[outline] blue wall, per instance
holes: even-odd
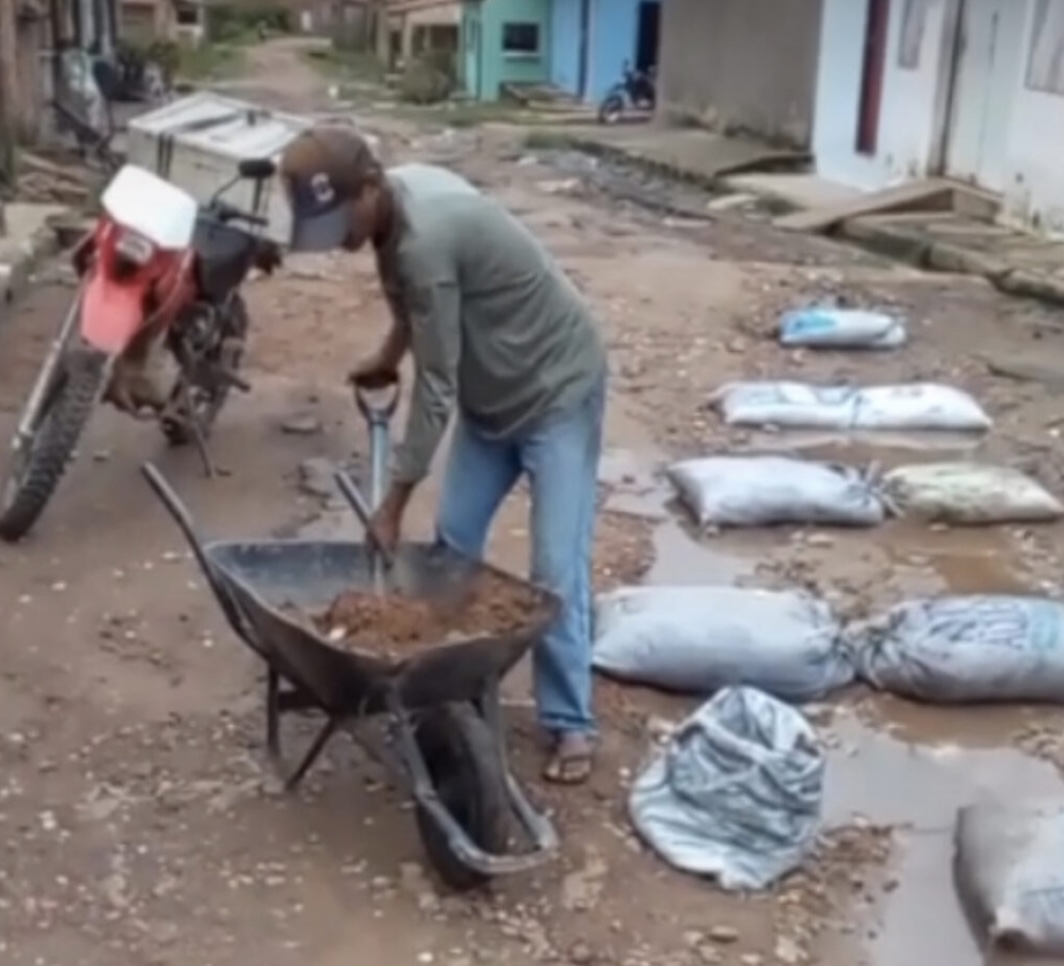
[[[634,62],[636,47],[636,32],[639,0],[592,0],[592,11],[589,65],[589,99],[599,101],[611,85],[621,80],[623,64],[626,60]]]
[[[591,0],[588,63],[588,90],[583,94],[589,101],[598,101],[612,85],[621,79],[624,61],[635,62],[639,0]],[[564,90],[578,95],[580,26],[581,0],[553,0],[552,29],[552,60],[551,81]]]
[[[566,91],[579,96],[579,92],[580,22],[581,0],[553,0],[552,5],[551,35],[552,39],[551,56],[551,82]]]

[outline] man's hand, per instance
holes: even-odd
[[[379,546],[389,554],[393,554],[400,540],[403,519],[412,488],[404,484],[393,484],[370,520],[370,528]]]
[[[398,379],[398,366],[382,353],[376,353],[359,362],[348,374],[348,382],[353,385],[368,390],[381,389],[393,385]]]

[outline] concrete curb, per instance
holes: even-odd
[[[1049,275],[1042,275],[1019,268],[1003,260],[950,243],[934,241],[903,228],[875,223],[866,217],[845,220],[839,225],[834,234],[885,256],[911,264],[918,268],[981,277],[1005,294],[1033,298],[1052,305],[1064,305],[1064,281]]]

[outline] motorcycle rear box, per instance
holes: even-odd
[[[217,190],[236,175],[239,161],[252,158],[277,158],[290,141],[317,119],[270,110],[241,100],[204,91],[189,95],[136,118],[129,123],[127,161],[154,172],[187,191],[201,203],[208,201]],[[228,202],[269,220],[265,235],[282,245],[289,240],[291,218],[281,187],[274,178],[260,184],[240,180],[223,195]]]

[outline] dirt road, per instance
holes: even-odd
[[[387,318],[367,258],[305,257],[247,289],[255,325],[248,375],[255,386],[221,418],[213,449],[226,475],[206,481],[192,452],[166,451],[155,429],[101,411],[66,482],[30,542],[0,551],[0,611],[8,617],[0,684],[0,960],[11,966],[143,964],[197,966],[567,962],[654,966],[979,962],[954,903],[948,874],[952,811],[984,789],[1057,791],[1060,714],[1028,710],[931,712],[859,693],[814,712],[831,750],[824,842],[808,869],[765,896],[737,899],[671,872],[636,842],[625,814],[625,790],[646,754],[655,722],[679,719],[691,704],[609,684],[599,686],[605,739],[602,764],[588,789],[560,792],[540,786],[524,676],[508,682],[516,770],[554,814],[565,840],[561,858],[536,874],[504,882],[489,896],[450,897],[427,874],[404,798],[347,744],[338,741],[298,795],[278,795],[262,764],[261,670],[225,627],[177,532],[136,473],[140,460],[157,460],[209,535],[340,531],[351,522],[318,492],[321,461],[364,456],[366,439],[340,383],[347,366],[382,335]],[[1056,402],[1046,387],[991,377],[983,361],[1037,349],[1043,361],[1061,357],[1064,336],[1049,313],[962,278],[923,275],[823,241],[785,236],[740,215],[687,223],[611,195],[608,181],[571,176],[571,158],[530,154],[513,131],[416,129],[380,122],[393,157],[446,160],[525,217],[597,305],[607,327],[614,372],[603,483],[608,495],[596,556],[599,587],[635,580],[809,586],[852,614],[878,608],[916,592],[1055,589],[1060,528],[941,532],[895,523],[869,535],[775,531],[695,541],[666,509],[654,471],[669,456],[699,453],[730,438],[703,406],[707,392],[740,375],[867,378],[867,359],[783,352],[765,337],[779,309],[829,291],[896,308],[913,321],[914,347],[875,358],[875,380],[939,378],[972,390],[998,420],[987,453],[1021,461],[1060,492]],[[0,336],[0,433],[5,435],[72,288],[55,266]],[[322,88],[291,44],[256,49],[254,86],[282,85],[289,107],[312,107]],[[894,462],[929,457],[904,439],[887,448],[822,438],[795,442],[827,456]],[[490,552],[504,566],[524,566],[527,530],[520,494],[503,510]],[[414,532],[429,532],[432,488],[415,509]]]

